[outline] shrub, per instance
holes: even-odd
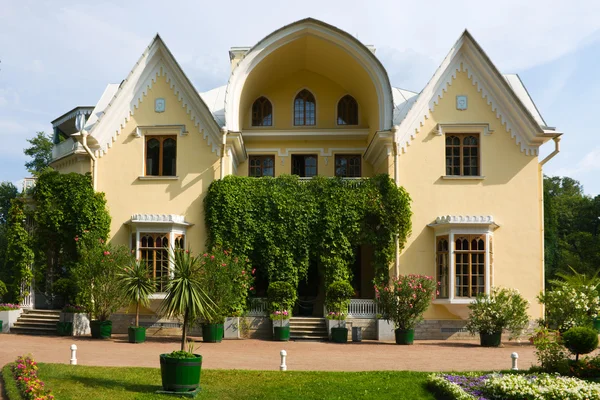
[[[63,307],[62,312],[65,313],[84,313],[85,311],[85,307],[77,305],[69,304],[67,304]]]
[[[0,311],[9,311],[21,309],[19,304],[3,303],[4,304],[0,304]]]
[[[597,317],[600,312],[600,300],[598,291],[595,286],[579,285],[574,285],[568,282],[555,282],[554,288],[538,295],[538,301],[545,306],[545,319],[541,322],[548,327],[554,329],[564,332],[575,326],[588,326],[592,324],[592,320]]]
[[[347,312],[351,297],[354,295],[354,289],[348,281],[339,280],[332,283],[328,286],[326,293],[326,299],[325,303],[328,313],[327,318],[332,319],[343,320],[346,318]]]
[[[563,334],[563,342],[565,347],[572,353],[576,355],[576,362],[578,359],[580,354],[586,354],[595,350],[598,346],[598,334],[594,329],[586,327],[573,327]]]
[[[528,324],[529,318],[527,313],[528,303],[517,290],[504,288],[492,288],[491,295],[479,294],[474,302],[468,306],[470,311],[469,318],[466,327],[471,333],[492,334],[501,332],[505,329],[510,332],[510,339],[514,338],[519,336]]]
[[[4,282],[0,281],[0,299],[2,299],[4,295],[6,295],[8,292],[6,285],[5,286]]]
[[[268,287],[267,294],[270,312],[279,311],[288,311],[291,315],[291,311],[297,299],[297,295],[296,290],[291,283],[280,281],[275,282],[271,282]]]
[[[546,328],[540,328],[534,338],[535,353],[542,370],[549,372],[556,372],[568,370],[568,363],[569,359],[565,348],[562,343],[560,336],[558,332],[549,330]]]
[[[418,275],[401,275],[391,280],[391,285],[375,285],[375,294],[382,311],[385,319],[393,322],[396,329],[407,330],[412,329],[423,319],[422,315],[429,306],[437,287],[436,283],[432,276]]]
[[[226,316],[242,315],[247,308],[247,300],[249,292],[253,291],[254,274],[255,270],[250,268],[246,258],[237,257],[229,251],[220,249],[216,249],[209,253],[204,253],[200,259],[199,271],[201,284],[207,295],[217,306],[217,313],[205,320],[209,323],[224,323]]]
[[[13,373],[18,387],[23,399],[30,400],[53,400],[54,396],[50,392],[50,390],[46,388],[44,383],[38,378],[37,373],[38,368],[36,362],[29,356],[19,356],[13,365]]]

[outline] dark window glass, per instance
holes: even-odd
[[[141,237],[140,246],[140,261],[145,264],[150,274],[155,282],[155,292],[164,292],[166,288],[169,278],[169,250],[168,235],[161,233],[148,233]],[[183,234],[180,239],[183,240]]]
[[[177,145],[176,136],[150,136],[146,138],[146,176],[176,176],[176,157]]]
[[[168,138],[163,141],[163,157],[162,172],[162,176],[176,176],[176,139]]]
[[[252,107],[252,126],[272,126],[272,104],[268,99],[264,97],[259,97],[254,103]]]
[[[316,102],[313,94],[309,90],[304,89],[298,93],[295,99],[294,104],[294,125],[299,126],[314,126],[316,123]]]
[[[260,177],[267,176],[274,177],[274,155],[268,155],[264,156],[249,156],[249,176],[254,177]]]
[[[338,103],[338,116],[337,125],[358,125],[358,105],[355,99],[349,95],[345,95]]]
[[[479,176],[479,144],[478,135],[451,134],[446,136],[446,175],[453,176]]]
[[[311,177],[317,175],[318,159],[317,155],[292,155],[292,173],[301,177]]]
[[[154,138],[150,138],[146,144],[146,175],[157,176],[159,175],[160,153],[160,141]]]
[[[342,177],[361,177],[361,155],[335,155],[335,176]]]

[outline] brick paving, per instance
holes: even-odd
[[[534,347],[528,343],[505,342],[501,348],[481,348],[476,340],[417,341],[411,346],[401,346],[388,342],[366,341],[359,343],[337,344],[325,342],[278,342],[248,339],[244,340],[228,340],[221,343],[207,343],[197,342],[195,352],[203,355],[203,368],[224,369],[278,370],[280,362],[279,350],[285,349],[288,353],[287,364],[289,370],[354,371],[382,370],[445,371],[490,370],[509,369],[511,365],[510,354],[516,351],[519,355],[519,368],[528,368],[535,362]],[[83,337],[54,337],[2,334],[0,338],[0,365],[4,365],[22,354],[32,354],[38,362],[69,364],[71,343],[78,346],[77,356],[79,365],[159,367],[159,354],[179,349],[179,344],[176,337],[151,337],[143,344],[129,344],[125,335],[114,335],[112,340],[95,340]]]

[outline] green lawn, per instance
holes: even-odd
[[[203,370],[201,378],[202,391],[196,399],[295,399],[410,399],[415,400],[436,398],[428,390],[425,382],[428,373],[414,372],[330,372],[219,370]],[[53,392],[58,400],[70,400],[173,399],[178,397],[153,394],[156,390],[160,389],[161,381],[159,369],[147,368],[128,368],[77,366],[58,364],[39,364],[39,376]]]

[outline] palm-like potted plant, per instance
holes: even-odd
[[[146,328],[139,325],[139,320],[140,306],[149,306],[149,296],[155,291],[155,283],[148,270],[145,265],[138,261],[132,260],[131,264],[119,275],[119,280],[121,284],[124,297],[131,304],[135,304],[136,309],[135,313],[135,326],[128,327],[128,338],[130,343],[141,343],[145,341]]]
[[[199,388],[202,356],[185,350],[188,328],[191,322],[201,318],[209,318],[216,313],[216,307],[214,303],[208,296],[203,288],[199,275],[199,268],[200,262],[199,257],[191,255],[190,250],[176,249],[171,252],[172,268],[172,277],[169,281],[166,288],[166,296],[160,306],[159,312],[169,318],[178,318],[183,317],[183,322],[181,342],[181,350],[160,355],[161,374],[163,389],[167,392],[193,392]]]
[[[530,321],[527,313],[528,303],[517,290],[504,288],[492,288],[491,294],[479,294],[473,303],[468,306],[470,311],[469,318],[466,327],[472,334],[479,333],[481,346],[488,347],[496,347],[500,345],[502,331],[506,329],[510,332],[510,338],[518,337]]]
[[[390,284],[385,284],[375,285],[376,298],[385,319],[394,323],[396,344],[409,345],[413,344],[414,338],[414,329],[419,322],[423,320],[423,314],[429,306],[435,294],[437,285],[432,276],[423,275],[401,275],[391,280]]]
[[[332,342],[339,343],[346,343],[348,336],[348,329],[343,321],[346,319],[350,300],[354,293],[354,289],[348,281],[340,280],[332,283],[328,286],[326,294],[326,306],[328,313],[326,318],[330,321],[337,321],[337,326],[331,327],[330,334]]]

